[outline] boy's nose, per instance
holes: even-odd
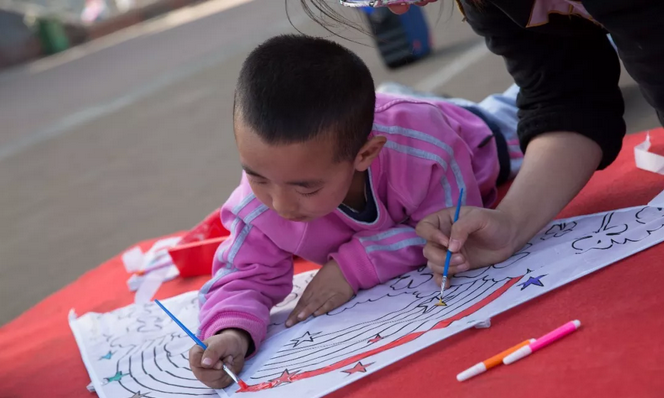
[[[284,198],[273,198],[272,204],[274,210],[283,218],[291,220],[295,220],[301,217],[298,213],[298,208],[297,203],[291,200]]]

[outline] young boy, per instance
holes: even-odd
[[[304,293],[287,322],[288,327],[309,317],[323,314],[347,302],[360,289],[370,288],[426,263],[423,253],[424,240],[416,235],[414,227],[420,219],[440,209],[453,206],[462,187],[465,205],[488,206],[494,201],[500,166],[496,141],[507,151],[504,137],[493,133],[485,121],[474,113],[447,102],[376,94],[369,70],[356,55],[334,42],[302,36],[278,36],[263,43],[248,56],[241,70],[235,94],[234,131],[244,173],[240,185],[221,209],[222,222],[232,234],[218,249],[213,266],[213,277],[201,290],[200,335],[209,347],[204,351],[196,345],[190,352],[190,365],[196,377],[211,388],[223,388],[232,382],[221,369],[221,360],[239,373],[246,358],[258,349],[266,333],[270,309],[286,297],[292,289],[293,255],[323,265]],[[509,174],[509,161],[502,175]]]

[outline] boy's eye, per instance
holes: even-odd
[[[251,178],[250,180],[252,184],[263,185],[264,185],[268,182],[266,180],[254,178]]]
[[[305,197],[309,197],[314,195],[321,191],[322,188],[316,190],[311,192],[305,193],[297,192],[301,195]]]

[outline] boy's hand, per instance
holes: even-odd
[[[448,246],[454,254],[451,259],[448,274],[453,275],[457,273],[501,262],[510,257],[518,248],[514,248],[516,237],[516,228],[515,224],[508,215],[501,211],[474,207],[462,207],[460,213],[458,221],[453,224],[455,208],[448,208],[432,214],[426,217],[419,222],[416,229],[417,234],[427,241],[423,252],[428,261],[428,266],[434,273],[436,283],[440,285]]]
[[[222,361],[236,374],[240,372],[244,366],[245,356],[249,347],[251,338],[247,333],[242,330],[236,329],[227,329],[216,335],[209,338],[204,341],[208,348],[204,351],[200,346],[194,345],[189,352],[189,360],[191,369],[197,379],[207,386],[214,389],[219,389],[224,388],[233,383],[233,381],[222,368]]]
[[[290,327],[306,319],[311,315],[318,316],[326,313],[342,305],[350,300],[354,294],[353,288],[348,283],[342,273],[336,261],[332,260],[321,268],[309,284],[294,309],[289,316],[286,322],[286,326]]]

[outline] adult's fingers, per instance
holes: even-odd
[[[417,235],[429,242],[435,243],[442,246],[447,246],[449,238],[440,230],[444,228],[449,231],[449,226],[442,225],[438,214],[435,213],[424,218],[417,223],[416,230]]]
[[[447,255],[448,251],[447,248],[427,242],[423,249],[423,255],[428,260],[428,264],[432,270],[439,272],[443,272],[444,265],[447,259]],[[453,253],[450,259],[450,266],[455,267],[460,265],[467,261],[465,257],[462,253]]]
[[[440,286],[442,282],[442,274],[436,273],[434,275],[434,281],[436,284],[436,285]],[[446,283],[446,287],[447,289],[450,285],[450,280],[449,277]]]
[[[478,231],[485,225],[485,221],[482,217],[476,216],[479,213],[475,213],[469,214],[465,217],[460,217],[458,221],[453,224],[451,228],[449,244],[449,249],[455,253],[460,251],[468,238],[471,234]]]
[[[470,269],[469,265],[465,256],[461,253],[457,253],[452,255],[448,271],[449,274],[453,274],[465,271]],[[426,266],[435,273],[439,273],[440,274],[444,273],[444,262],[441,263],[429,261]]]
[[[448,275],[455,275],[455,274],[467,271],[471,268],[470,264],[464,259],[462,263],[455,266],[450,266],[449,270],[448,271]]]

